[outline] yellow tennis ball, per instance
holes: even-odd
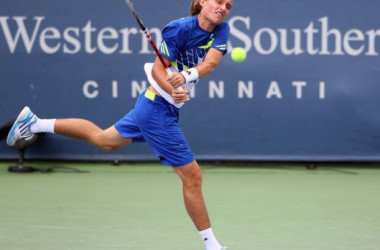
[[[240,47],[237,47],[233,49],[231,53],[231,57],[234,62],[242,62],[246,59],[247,55],[247,53],[244,48]]]

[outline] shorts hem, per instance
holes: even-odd
[[[178,164],[171,164],[170,162],[166,162],[160,161],[164,164],[168,166],[175,167],[181,167],[193,162],[194,161],[196,160],[195,157],[192,157],[192,158],[186,161],[182,162]]]

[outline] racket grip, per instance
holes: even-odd
[[[172,74],[172,72],[170,68],[169,67],[165,69],[167,74],[170,75]],[[182,86],[180,86],[175,89],[179,90],[182,90],[183,89]]]

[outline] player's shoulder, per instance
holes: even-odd
[[[196,26],[196,16],[192,16],[194,17],[186,17],[174,20],[170,22],[167,26],[171,27],[184,28],[191,28]]]
[[[230,31],[230,27],[228,23],[227,22],[223,22],[217,26],[214,31],[228,32]]]

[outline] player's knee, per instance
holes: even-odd
[[[190,176],[185,184],[186,185],[189,187],[194,188],[200,188],[202,185],[203,178],[201,172],[199,171],[197,171]]]
[[[116,145],[106,144],[102,144],[98,146],[101,148],[99,149],[102,149],[104,151],[113,151],[119,148],[120,147],[114,146]]]
[[[196,175],[195,178],[195,186],[200,188],[202,186],[203,178],[201,172],[198,172],[200,173]]]
[[[122,143],[119,143],[112,134],[109,130],[104,130],[94,136],[95,140],[95,145],[96,145],[101,149],[104,151],[112,151],[116,150],[121,147]]]

